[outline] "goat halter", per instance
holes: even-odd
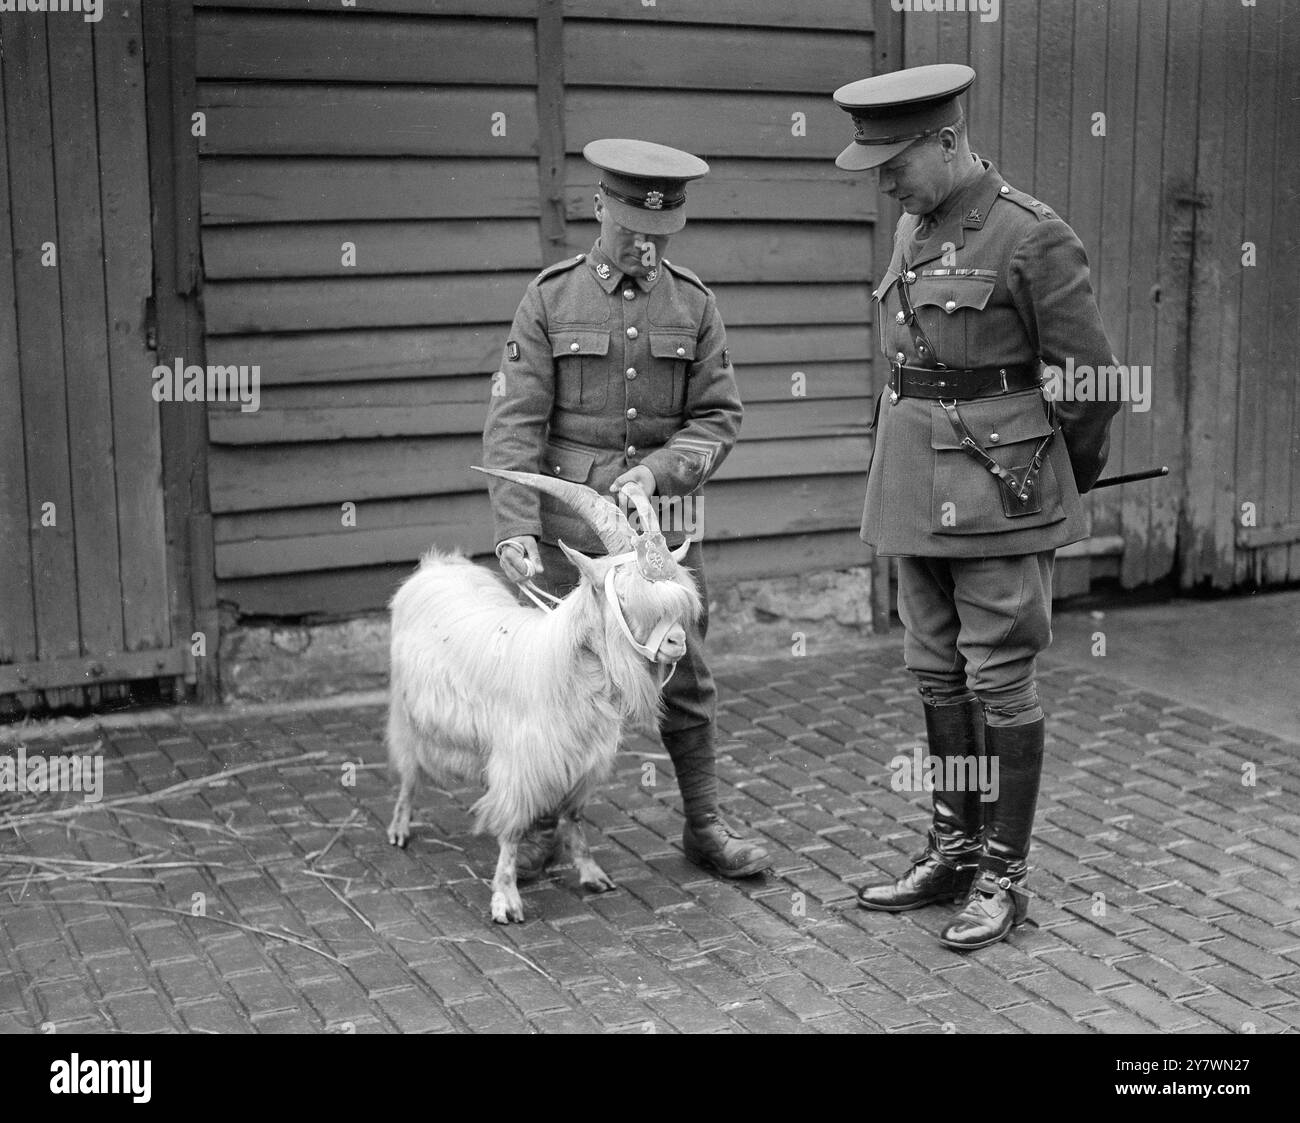
[[[634,551],[611,557],[614,563],[607,572],[603,584],[603,591],[612,613],[625,637],[634,649],[650,662],[657,662],[658,651],[669,631],[673,628],[675,621],[665,618],[657,622],[644,644],[637,641],[625,618],[614,587],[615,574],[620,565],[625,565],[637,561],[637,555]],[[518,586],[536,606],[546,612],[550,612],[561,603],[561,599],[539,588],[531,579]],[[677,664],[675,660],[661,686],[665,685],[675,672]]]
[[[651,662],[656,662],[659,649],[668,633],[677,624],[674,620],[665,617],[656,623],[645,643],[638,642],[632,632],[625,618],[614,587],[615,576],[619,566],[634,562],[638,558],[635,551],[611,557],[612,564],[606,573],[604,581],[604,592],[612,613],[629,643],[640,654]]]

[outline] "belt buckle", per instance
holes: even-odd
[[[889,379],[890,399],[891,404],[896,404],[902,394],[902,363],[894,359],[889,359],[890,375]]]

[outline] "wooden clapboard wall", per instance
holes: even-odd
[[[632,135],[692,149],[710,161],[714,174],[691,190],[691,223],[667,255],[697,270],[716,289],[747,410],[742,441],[709,490],[707,554],[717,576],[781,573],[862,563],[857,536],[873,378],[868,305],[875,198],[871,183],[835,170],[832,160],[851,133],[828,95],[837,83],[873,72],[872,5],[851,0],[792,6],[783,0],[720,0],[704,7],[622,0],[369,0],[357,9],[307,0],[201,0],[196,6],[197,91],[207,130],[200,142],[208,361],[261,366],[261,411],[211,410],[209,470],[220,597],[243,615],[331,615],[378,608],[430,542],[486,554],[493,546],[485,489],[466,468],[479,459],[489,382],[524,286],[543,264],[591,246],[593,176],[579,156],[584,143],[601,135]],[[344,263],[344,243],[355,245],[355,266]]]
[[[93,703],[124,693],[124,680],[189,674],[188,594],[169,569],[160,410],[151,395],[154,356],[148,338],[145,307],[151,292],[151,234],[142,20],[140,0],[121,0],[101,23],[86,23],[78,13],[0,15],[0,429],[0,710]]]
[[[1300,145],[1300,40],[1278,6],[1226,4],[1213,0],[1044,0],[1035,5],[1002,3],[996,22],[970,14],[917,12],[901,16],[905,63],[969,62],[980,76],[966,97],[972,148],[993,160],[1008,180],[1047,201],[1073,225],[1089,253],[1103,316],[1120,361],[1153,367],[1152,409],[1140,413],[1125,407],[1113,425],[1109,474],[1168,463],[1171,479],[1098,492],[1089,498],[1094,538],[1062,552],[1063,559],[1090,557],[1092,575],[1118,576],[1126,588],[1172,578],[1185,587],[1277,583],[1300,579],[1300,300],[1290,272],[1300,250],[1300,199],[1292,186]],[[1259,264],[1243,267],[1243,243],[1255,244]],[[1066,592],[1087,588],[1087,571],[1070,577]],[[1243,503],[1254,504],[1256,527],[1243,526]],[[1094,113],[1105,113],[1105,137],[1094,135]]]

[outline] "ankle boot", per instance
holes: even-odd
[[[740,834],[719,815],[715,771],[714,726],[709,723],[683,730],[661,732],[663,743],[675,767],[686,822],[682,836],[683,851],[689,861],[729,879],[749,877],[771,867],[769,852],[759,843]]]
[[[955,950],[972,950],[988,946],[1004,939],[1014,927],[1021,925],[1027,919],[1029,892],[1020,881],[1014,881],[1006,875],[998,876],[990,870],[982,868],[971,887],[963,910],[939,935],[940,942]]]
[[[745,838],[718,814],[714,812],[698,819],[687,819],[682,838],[684,854],[693,863],[729,879],[750,877],[772,867],[769,852],[755,841]]]
[[[902,878],[891,884],[864,887],[858,891],[858,906],[868,909],[895,912],[907,911],[935,903],[944,903],[964,899],[975,876],[977,867],[975,858],[979,851],[972,852],[969,859],[944,855],[940,849],[941,841],[933,829],[929,832],[927,848],[913,860],[913,864]]]
[[[964,899],[974,877],[980,850],[982,808],[978,786],[973,782],[978,769],[964,769],[959,772],[971,781],[962,792],[936,789],[933,794],[933,822],[926,850],[914,860],[909,872],[892,884],[865,887],[857,893],[860,907],[883,911],[907,911],[933,903]],[[961,757],[979,758],[983,749],[984,722],[981,705],[973,698],[959,703],[941,706],[924,705],[929,753],[946,761]]]
[[[984,851],[979,860],[979,876],[973,884],[965,908],[940,934],[942,944],[961,951],[988,946],[1005,938],[1012,928],[1027,920],[1030,893],[1024,885],[1042,766],[1046,722],[1042,719],[1022,726],[987,726],[985,748],[998,765],[999,799],[986,810]]]

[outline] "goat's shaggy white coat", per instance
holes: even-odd
[[[389,757],[402,785],[389,833],[390,842],[404,846],[408,836],[411,798],[421,769],[439,782],[479,777],[488,789],[474,806],[477,830],[491,832],[502,845],[491,908],[496,921],[523,919],[515,881],[515,846],[527,827],[540,816],[556,814],[584,886],[600,890],[613,884],[591,859],[581,835],[579,816],[593,789],[608,776],[625,723],[649,725],[658,714],[661,670],[631,648],[606,603],[599,581],[611,562],[570,554],[582,573],[581,583],[550,613],[520,605],[500,579],[460,556],[430,551],[392,600],[392,675],[388,735]],[[649,582],[633,566],[619,566],[614,585],[629,628],[641,643],[660,619],[697,619],[702,606],[690,575],[681,569],[673,580]]]

